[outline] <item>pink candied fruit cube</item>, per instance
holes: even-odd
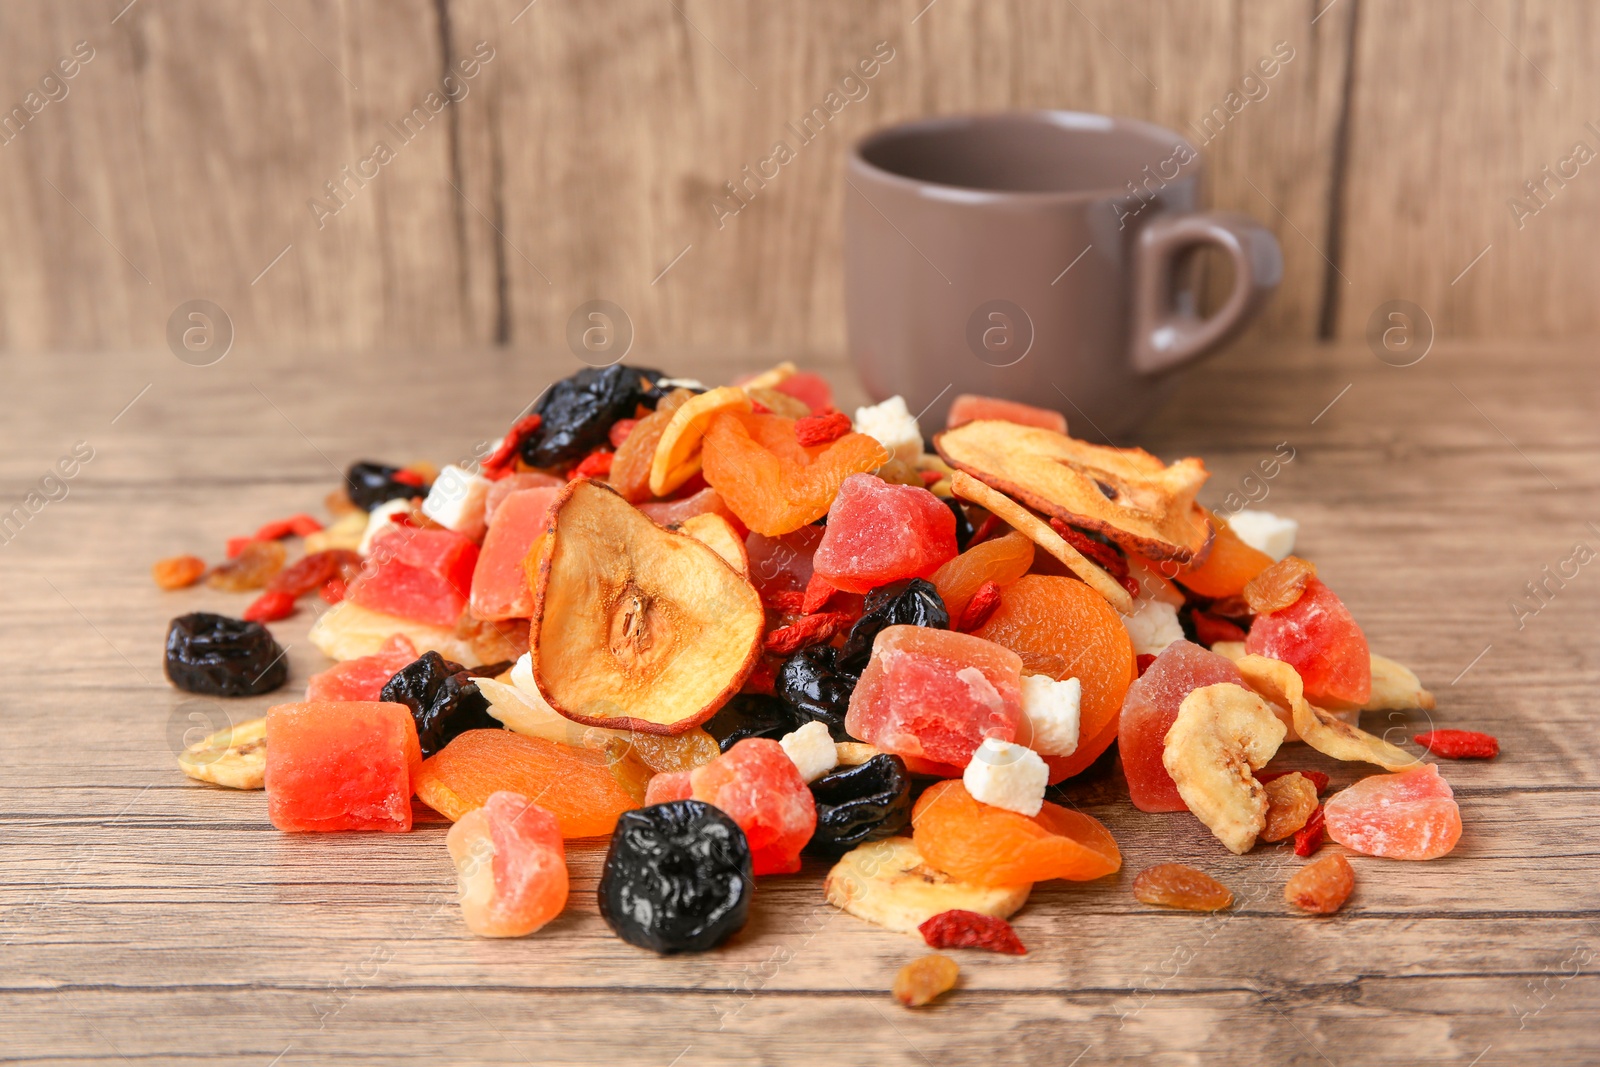
[[[500,505],[511,493],[527,489],[540,488],[561,488],[566,484],[565,480],[555,476],[536,471],[510,473],[492,483],[485,497],[485,522],[492,524],[494,516]]]
[[[440,626],[453,626],[466,606],[479,551],[478,545],[461,534],[441,529],[427,529],[396,525],[376,535],[363,571],[351,584],[346,598],[370,610]]]
[[[559,914],[566,904],[570,884],[558,818],[514,792],[498,791],[490,795],[484,806],[464,814],[447,833],[447,847],[457,870],[463,918],[471,933],[491,937],[520,937],[537,930]]]
[[[659,773],[652,776],[647,783],[645,801],[647,806],[692,798],[693,794],[689,771]]]
[[[523,564],[529,550],[544,530],[549,508],[560,490],[552,486],[513,491],[501,502],[489,527],[472,575],[470,600],[473,616],[486,621],[531,617],[533,610],[532,590]]]
[[[397,633],[390,636],[376,653],[339,662],[324,671],[312,675],[308,680],[306,702],[341,701],[379,701],[383,687],[393,675],[420,657],[418,651],[406,635]]]
[[[286,831],[378,830],[388,832],[406,832],[412,828],[411,786],[422,765],[420,747],[411,711],[405,705],[385,702],[329,701],[277,705],[267,710],[265,782],[269,819],[276,828]]]
[[[1286,608],[1255,617],[1246,639],[1246,651],[1289,663],[1301,676],[1308,703],[1330,709],[1360,708],[1371,696],[1370,651],[1364,634],[1341,599],[1315,576],[1308,579],[1301,597]]]
[[[1013,651],[976,636],[907,625],[885,627],[875,638],[870,660],[852,694],[846,718],[848,734],[902,757],[964,768],[986,736],[1013,742],[1024,719],[1021,701],[1022,660]]]
[[[1143,812],[1184,812],[1187,808],[1163,762],[1165,736],[1176,719],[1183,700],[1194,689],[1227,681],[1243,687],[1245,679],[1229,659],[1183,639],[1168,646],[1128,688],[1119,718],[1118,747],[1132,802]]]
[[[814,570],[836,588],[861,594],[898,580],[929,576],[958,553],[954,514],[929,490],[915,486],[891,485],[870,474],[858,473],[845,479],[829,511],[827,525],[813,560]]]
[[[745,833],[750,848],[754,874],[792,873],[800,869],[800,853],[814,832],[816,821],[814,798],[795,764],[777,741],[763,738],[747,738],[732,746],[726,753],[688,773],[693,798],[714,805],[731,817]]]
[[[813,557],[825,531],[820,526],[807,525],[790,533],[773,538],[753,531],[746,538],[750,579],[764,598],[775,592],[805,591],[813,575]]]
[[[1330,839],[1361,854],[1408,860],[1428,860],[1445,855],[1454,848],[1462,832],[1461,816],[1451,788],[1433,763],[1399,772],[1369,776],[1331,796],[1324,805],[1325,829]]]

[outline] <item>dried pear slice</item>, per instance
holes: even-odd
[[[1422,686],[1418,677],[1413,671],[1398,662],[1373,653],[1370,657],[1372,685],[1370,698],[1363,707],[1363,711],[1420,710],[1432,711],[1436,705],[1434,695]]]
[[[951,486],[954,495],[980,505],[996,515],[1060,561],[1073,573],[1101,595],[1122,615],[1131,614],[1134,601],[1126,590],[1101,568],[1084,556],[1045,523],[1020,504],[963,471],[957,471],[952,475]]]
[[[677,525],[677,529],[707,545],[742,576],[748,576],[748,554],[744,543],[731,524],[721,514],[705,513],[688,518]]]
[[[701,469],[700,453],[705,430],[713,416],[724,411],[749,411],[753,409],[748,394],[739,387],[723,386],[695,396],[676,410],[662,432],[652,459],[649,481],[650,492],[657,497],[665,496],[682,485]]]
[[[1202,461],[1188,457],[1168,466],[1144,450],[1114,448],[1087,443],[1050,430],[995,420],[977,420],[934,436],[935,447],[945,462],[1035,509],[1084,528],[1100,532],[1127,549],[1149,559],[1188,562],[1203,556],[1214,530],[1194,499],[1209,475]]]
[[[266,718],[260,718],[223,729],[188,747],[177,757],[181,768],[188,777],[235,789],[251,790],[264,788],[264,775],[266,763]]]
[[[530,655],[534,682],[547,703],[566,718],[588,725],[659,734],[681,733],[711,717],[742,685],[761,653],[765,612],[755,588],[708,546],[688,535],[660,527],[603,483],[580,479],[568,485],[554,501],[529,566],[534,592]]]
[[[1250,687],[1267,699],[1291,710],[1295,731],[1303,741],[1318,751],[1338,760],[1374,763],[1392,772],[1420,765],[1419,759],[1394,745],[1309,704],[1304,698],[1302,680],[1292,666],[1281,661],[1257,655],[1245,655],[1235,663]]]
[[[1281,746],[1287,729],[1259,695],[1233,683],[1225,682],[1194,689],[1183,700],[1176,718],[1164,738],[1163,763],[1189,810],[1232,852],[1242,855],[1250,850],[1267,823],[1268,793],[1252,772],[1266,765]]]
[[[897,932],[916,934],[918,926],[933,916],[954,908],[1007,919],[1025,903],[1033,886],[982,887],[958,881],[928,865],[909,837],[893,837],[857,847],[840,859],[827,875],[824,887],[828,902],[859,918]]]

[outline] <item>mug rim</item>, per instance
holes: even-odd
[[[925,117],[878,128],[857,139],[850,148],[849,165],[878,180],[928,197],[962,203],[989,203],[1022,200],[1041,202],[1069,202],[1098,200],[1127,194],[1123,188],[1111,186],[1065,190],[1006,190],[952,184],[903,175],[869,162],[864,153],[880,140],[912,132],[935,132],[1004,120],[1023,120],[1060,127],[1102,133],[1131,132],[1172,147],[1186,147],[1199,162],[1201,157],[1197,147],[1184,135],[1164,126],[1139,119],[1064,109],[1039,108],[963,113]],[[1198,181],[1197,172],[1172,179]]]

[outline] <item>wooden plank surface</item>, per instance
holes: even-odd
[[[1265,486],[1264,505],[1302,520],[1301,548],[1351,605],[1376,648],[1415,667],[1440,700],[1433,715],[1367,716],[1367,727],[1407,735],[1430,724],[1485,728],[1503,739],[1497,762],[1446,764],[1467,828],[1453,855],[1424,865],[1355,857],[1360,888],[1341,915],[1320,921],[1288,913],[1280,886],[1299,861],[1275,847],[1232,858],[1187,816],[1135,812],[1113,765],[1072,785],[1071,801],[1109,824],[1124,851],[1124,871],[1093,885],[1041,885],[1015,923],[1031,954],[1019,959],[963,954],[963,988],[934,1010],[906,1013],[884,991],[919,943],[838,914],[821,900],[822,863],[761,883],[750,928],[716,954],[660,960],[612,938],[594,908],[599,848],[573,847],[573,905],[542,935],[505,943],[471,939],[460,925],[440,822],[406,835],[281,835],[265,822],[263,795],[230,793],[184,779],[171,756],[192,705],[161,679],[160,644],[167,618],[194,609],[239,610],[240,598],[210,591],[160,594],[146,576],[151,559],[187,550],[215,557],[225,537],[318,502],[342,465],[358,457],[445,460],[472,452],[573,360],[495,350],[357,360],[238,354],[199,369],[161,352],[0,358],[14,400],[0,434],[0,512],[22,501],[59,457],[86,441],[94,458],[0,550],[0,828],[0,1062],[313,1064],[1036,1063],[1591,1064],[1600,999],[1597,782],[1595,574],[1586,566],[1519,628],[1509,603],[1581,543],[1600,547],[1594,466],[1600,397],[1587,346],[1441,345],[1414,367],[1388,367],[1363,348],[1261,346],[1232,351],[1198,371],[1138,441],[1165,456],[1203,455],[1214,473],[1203,498],[1219,504],[1261,459],[1288,441],[1296,458]],[[1139,868],[1172,858],[1210,869],[1236,891],[1235,911],[1209,918],[1143,908],[1127,890]],[[291,660],[290,693],[323,664],[298,619],[275,625]],[[650,362],[717,381],[751,365],[749,358],[657,355]],[[860,394],[836,355],[812,360],[834,379],[846,405]],[[1365,772],[1303,754],[1342,785]],[[249,717],[281,696],[229,702]]]

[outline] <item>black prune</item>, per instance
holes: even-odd
[[[458,735],[468,730],[500,728],[501,723],[488,712],[489,704],[467,670],[460,664],[445,659],[435,651],[429,651],[393,675],[381,690],[380,700],[403,704],[411,709],[423,757],[430,757]]]
[[[976,529],[959,501],[954,496],[941,499],[954,515],[956,524],[956,540],[959,551],[965,551]]]
[[[597,893],[601,917],[619,937],[631,944],[665,954],[713,949],[745,925],[754,888],[751,853],[744,832],[728,815],[707,803],[690,799],[655,805],[621,814],[610,841]]]
[[[654,409],[660,395],[654,383],[664,376],[659,371],[616,364],[602,368],[586,368],[554,384],[541,399],[535,410],[541,415],[540,429],[522,442],[521,457],[534,467],[551,468],[575,462],[605,441],[613,422],[633,416],[639,403]]]
[[[857,675],[865,668],[870,657],[873,641],[879,632],[890,625],[913,625],[939,629],[950,629],[949,614],[933,583],[917,577],[901,588],[887,586],[873,591],[867,595],[864,614],[853,626],[837,657],[838,669]]]
[[[350,465],[345,477],[346,493],[353,504],[368,512],[389,501],[427,495],[427,487],[419,476],[396,467],[368,461],[361,461]]]
[[[704,725],[704,729],[716,739],[722,752],[727,752],[735,743],[748,738],[767,738],[776,740],[800,727],[804,721],[788,703],[775,697],[752,693],[742,693],[734,696]]]
[[[164,664],[165,675],[175,687],[189,692],[217,696],[251,696],[270,692],[284,685],[289,674],[284,651],[263,624],[207,613],[191,613],[171,620],[166,638]]]
[[[806,847],[811,851],[834,855],[842,854],[860,844],[892,836],[906,826],[910,815],[910,777],[904,761],[897,755],[882,753],[858,765],[834,770],[810,783],[817,816],[815,832]]]
[[[785,660],[776,673],[773,693],[790,705],[800,718],[800,722],[819,721],[825,724],[836,741],[851,740],[845,729],[844,721],[856,680],[855,676],[838,670],[836,664],[836,649],[827,645],[815,645],[800,651]]]

